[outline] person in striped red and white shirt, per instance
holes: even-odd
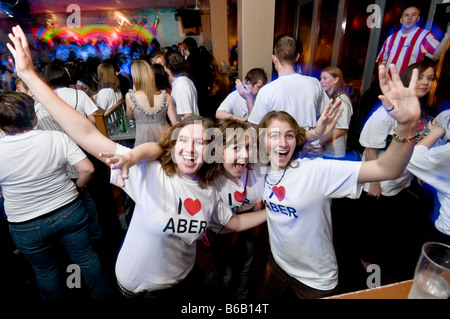
[[[414,6],[409,6],[403,12],[400,20],[401,24],[400,30],[389,36],[385,41],[377,58],[377,63],[386,65],[395,64],[400,74],[407,66],[420,61],[426,56],[434,60],[438,60],[444,51],[450,38],[450,25],[441,43],[431,31],[418,27],[417,24],[420,18],[420,9]]]

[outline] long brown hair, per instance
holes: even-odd
[[[216,122],[215,127],[220,131],[222,140],[222,149],[224,150],[230,142],[230,138],[234,138],[234,143],[242,137],[246,135],[249,129],[254,130],[251,126],[246,123],[232,119],[221,119]],[[212,174],[219,175],[224,173],[224,167],[222,162],[223,158],[223,154],[220,154],[221,158],[219,162],[214,162],[212,166]],[[255,134],[251,134],[250,138],[256,142],[256,131]],[[233,130],[233,132],[238,134],[227,135],[229,131],[227,129]],[[251,164],[249,162],[249,168],[251,168]],[[257,156],[256,152],[252,155]],[[216,153],[211,155],[216,156]]]
[[[344,94],[348,95],[346,91],[346,86],[343,74],[341,70],[337,67],[331,66],[329,66],[324,68],[321,72],[325,72],[329,74],[334,78],[339,78],[338,82],[334,85],[333,91],[329,98],[334,100],[335,102],[339,95]]]
[[[213,127],[214,123],[211,119],[200,116],[190,116],[177,123],[176,125],[170,127],[161,137],[159,143],[162,149],[162,155],[158,158],[164,171],[167,176],[172,176],[177,174],[177,164],[173,160],[172,155],[172,151],[177,142],[179,133],[182,128],[192,124],[196,124],[199,120],[205,130]],[[208,186],[213,184],[214,180],[218,175],[212,171],[212,164],[205,162],[204,163],[196,174],[200,183]]]
[[[258,139],[260,143],[259,148],[263,148],[265,154],[267,154],[266,140],[267,134],[267,129],[270,124],[272,120],[276,119],[287,123],[291,126],[294,131],[296,140],[296,146],[294,150],[293,157],[299,153],[304,145],[306,141],[306,130],[299,126],[295,118],[288,113],[284,111],[271,111],[266,114],[262,119],[259,124],[258,129]]]

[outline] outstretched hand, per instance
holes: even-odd
[[[117,174],[118,178],[117,183],[119,187],[125,187],[125,180],[129,177],[128,173],[130,168],[134,165],[132,162],[131,157],[129,153],[121,154],[123,155],[108,153],[100,153],[99,156],[101,158],[105,158],[106,164],[110,166],[111,169],[120,171],[120,174]]]
[[[420,117],[421,112],[420,108],[420,104],[416,94],[416,87],[418,79],[418,69],[413,69],[412,77],[408,87],[404,86],[401,80],[397,69],[394,64],[390,64],[390,70],[392,75],[392,79],[389,78],[385,66],[381,64],[379,67],[379,81],[381,90],[383,94],[378,97],[382,101],[383,105],[390,116],[396,120],[398,124],[415,125]]]
[[[31,54],[27,39],[21,27],[20,26],[16,26],[12,28],[12,33],[9,33],[8,36],[13,44],[7,42],[7,47],[13,56],[15,61],[15,64],[18,75],[22,78],[26,73],[35,70],[33,62],[31,56]]]
[[[321,115],[316,124],[315,131],[317,137],[320,137],[326,135],[334,130],[337,120],[341,115],[344,110],[339,108],[342,102],[340,99],[337,99],[335,103],[331,98],[328,103],[324,109]]]

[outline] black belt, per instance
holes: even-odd
[[[117,283],[117,284],[122,295],[129,299],[148,300],[165,295],[168,292],[174,288],[168,288],[160,290],[152,291],[145,291],[138,293],[136,293],[129,291],[125,288],[118,282]]]

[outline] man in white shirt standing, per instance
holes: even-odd
[[[230,93],[223,101],[216,112],[216,119],[222,119],[231,118],[239,121],[246,122],[253,108],[256,97],[260,89],[264,86],[267,81],[267,76],[265,71],[260,68],[253,68],[246,73],[245,80],[245,84],[244,86],[238,78],[236,81],[236,90]]]
[[[198,98],[197,91],[193,82],[185,73],[185,58],[177,51],[170,51],[165,54],[165,63],[164,67],[169,77],[171,84],[171,94],[179,121],[193,115],[199,115],[198,104]]]
[[[277,110],[282,110],[287,112],[293,116],[301,127],[308,129],[315,126],[317,119],[328,102],[329,98],[317,79],[312,77],[298,74],[295,70],[294,65],[300,56],[297,49],[297,43],[295,39],[289,36],[284,36],[277,41],[274,47],[274,51],[272,59],[279,78],[267,84],[260,90],[256,99],[254,107],[248,119],[248,121],[257,126],[262,118],[270,111]]]

